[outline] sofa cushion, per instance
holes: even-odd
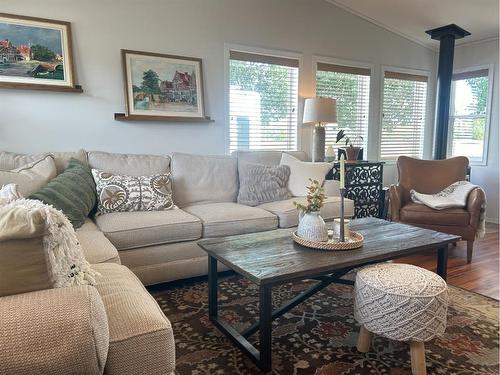
[[[203,224],[203,237],[214,237],[234,235],[276,229],[278,225],[278,220],[276,216],[269,212],[260,208],[241,205],[236,203],[225,202],[223,203],[215,203],[196,205],[192,205],[184,208],[184,210],[200,218]]]
[[[202,227],[200,220],[196,217],[179,209],[174,210],[156,211],[120,212],[100,215],[95,218],[97,226],[118,250],[128,249],[174,242],[191,240],[195,240],[201,237]]]
[[[0,170],[0,187],[9,184],[16,184],[18,193],[25,197],[44,187],[52,179],[56,176],[56,169],[52,155],[46,155],[40,159],[11,170]]]
[[[220,202],[235,202],[238,194],[238,184],[237,161],[235,158],[228,156],[216,156],[194,155],[179,153],[172,154],[172,170],[173,192],[174,202],[181,208],[188,205],[196,204]]]
[[[238,160],[238,170],[247,163],[257,164],[261,164],[271,166],[279,165],[282,157],[283,151],[236,151],[232,153]],[[307,161],[307,154],[302,151],[287,151],[286,153],[293,156],[302,161]]]
[[[68,218],[75,229],[82,226],[86,218],[96,205],[96,187],[89,166],[76,159],[71,159],[66,170],[48,182],[48,184],[30,196],[29,199],[37,199],[62,211]]]
[[[115,174],[129,175],[134,176],[141,176],[159,174],[166,174],[170,172],[170,157],[165,155],[126,154],[102,152],[100,151],[88,151],[88,161],[91,168],[96,169]]]
[[[172,328],[170,323],[163,313],[155,300],[147,291],[135,275],[127,268],[120,265],[108,263],[95,265],[96,270],[102,275],[97,278],[97,288],[102,299],[108,317],[109,333],[109,347],[105,370],[106,374],[171,374],[175,368],[175,346]]]
[[[470,215],[465,209],[459,208],[452,208],[441,210],[435,210],[422,204],[412,203],[408,203],[400,209],[400,220],[407,223],[436,225],[463,226],[467,226],[470,221]]]
[[[297,197],[286,200],[273,202],[260,205],[257,207],[268,211],[278,216],[280,228],[287,228],[297,226],[299,221],[298,216],[299,216],[298,211],[292,202],[298,202],[304,204],[306,203],[306,197]],[[323,206],[320,211],[321,216],[326,220],[331,220],[340,216],[340,197],[327,197]],[[351,218],[354,214],[353,200],[345,199],[345,215]]]
[[[90,219],[87,219],[84,225],[76,231],[77,238],[81,246],[86,259],[89,263],[94,264],[106,262],[120,263],[120,259],[117,250],[111,243]]]
[[[0,373],[4,375],[10,374],[21,375],[43,374],[58,375],[78,374],[97,375],[103,374],[105,364],[108,353],[109,338],[108,319],[102,300],[96,288],[89,286],[74,286],[67,288],[50,289],[10,296],[1,298],[0,309]]]
[[[83,163],[87,164],[87,154],[85,150],[81,149],[75,152],[50,152],[35,154],[21,154],[4,151],[0,152],[0,170],[11,170],[33,162],[43,158],[49,153],[53,157],[57,174],[62,173],[67,167],[71,158],[75,158]]]

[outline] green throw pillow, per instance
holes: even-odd
[[[56,177],[49,181],[47,185],[27,198],[39,200],[60,210],[67,216],[75,229],[79,228],[83,225],[86,218],[96,205],[96,186],[90,168],[86,165],[76,159],[72,158],[69,163],[67,169]]]

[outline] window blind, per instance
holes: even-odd
[[[473,162],[484,162],[485,147],[484,143],[487,124],[487,114],[489,87],[489,73],[488,69],[477,70],[454,74],[452,80],[452,97],[450,109],[449,135],[448,138],[448,152],[449,156],[466,156]]]
[[[422,75],[410,74],[398,72],[387,71],[384,73],[383,94],[382,129],[381,134],[380,157],[381,160],[396,160],[400,155],[404,155],[419,158],[423,157],[423,142],[427,102],[427,77]]]
[[[229,71],[229,113],[230,117],[229,132],[229,151],[242,150],[297,150],[297,118],[299,61],[295,59],[236,51],[230,51]]]
[[[355,145],[366,147],[367,142],[369,103],[370,81],[371,69],[346,66],[324,63],[318,63],[316,74],[316,95],[320,97],[328,97],[337,99],[337,126],[327,125],[325,129],[326,138],[325,143],[327,147],[331,145],[334,147],[344,146],[344,143],[336,144],[336,134],[341,128],[345,131]]]

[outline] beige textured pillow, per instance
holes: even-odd
[[[310,184],[309,179],[316,180],[321,184],[324,182],[326,175],[333,166],[333,164],[322,162],[304,162],[286,153],[283,153],[281,158],[280,165],[286,165],[290,167],[290,175],[288,183],[288,189],[293,196],[298,197],[307,195],[307,188]]]
[[[56,169],[53,157],[51,155],[47,155],[40,159],[13,170],[5,171],[0,170],[0,187],[9,184],[16,184],[18,192],[23,196],[28,196],[45,186],[50,180],[56,176]]]
[[[19,199],[0,208],[0,296],[10,295],[44,289],[63,287],[77,285],[95,284],[95,273],[86,260],[73,228],[71,224],[64,214],[52,207],[35,200]]]

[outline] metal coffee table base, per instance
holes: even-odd
[[[329,275],[314,277],[308,279],[319,280],[317,284],[302,292],[282,306],[273,311],[272,300],[272,290],[273,284],[259,284],[259,321],[253,324],[240,333],[223,320],[218,317],[218,288],[217,259],[210,255],[208,257],[208,292],[209,318],[218,329],[222,332],[244,353],[264,372],[270,371],[272,367],[271,361],[272,353],[272,321],[281,316],[302,302],[333,283],[348,285],[353,285],[354,281],[342,279],[343,276],[355,268],[360,267],[358,266],[338,270]],[[437,273],[446,280],[447,248],[440,248],[437,253],[438,266],[437,267]],[[259,330],[259,336],[260,350],[254,347],[247,339]]]
[[[222,332],[251,359],[253,360],[262,371],[266,372],[271,371],[272,321],[281,316],[305,300],[323,289],[332,283],[337,283],[353,285],[353,281],[340,279],[353,268],[335,272],[331,275],[314,278],[320,282],[301,293],[280,307],[273,311],[272,306],[272,289],[273,285],[259,285],[259,321],[250,326],[240,333],[218,317],[218,301],[217,260],[213,257],[209,255],[208,276],[209,300],[209,318],[218,328]],[[260,351],[256,348],[246,339],[252,335],[259,330]]]

